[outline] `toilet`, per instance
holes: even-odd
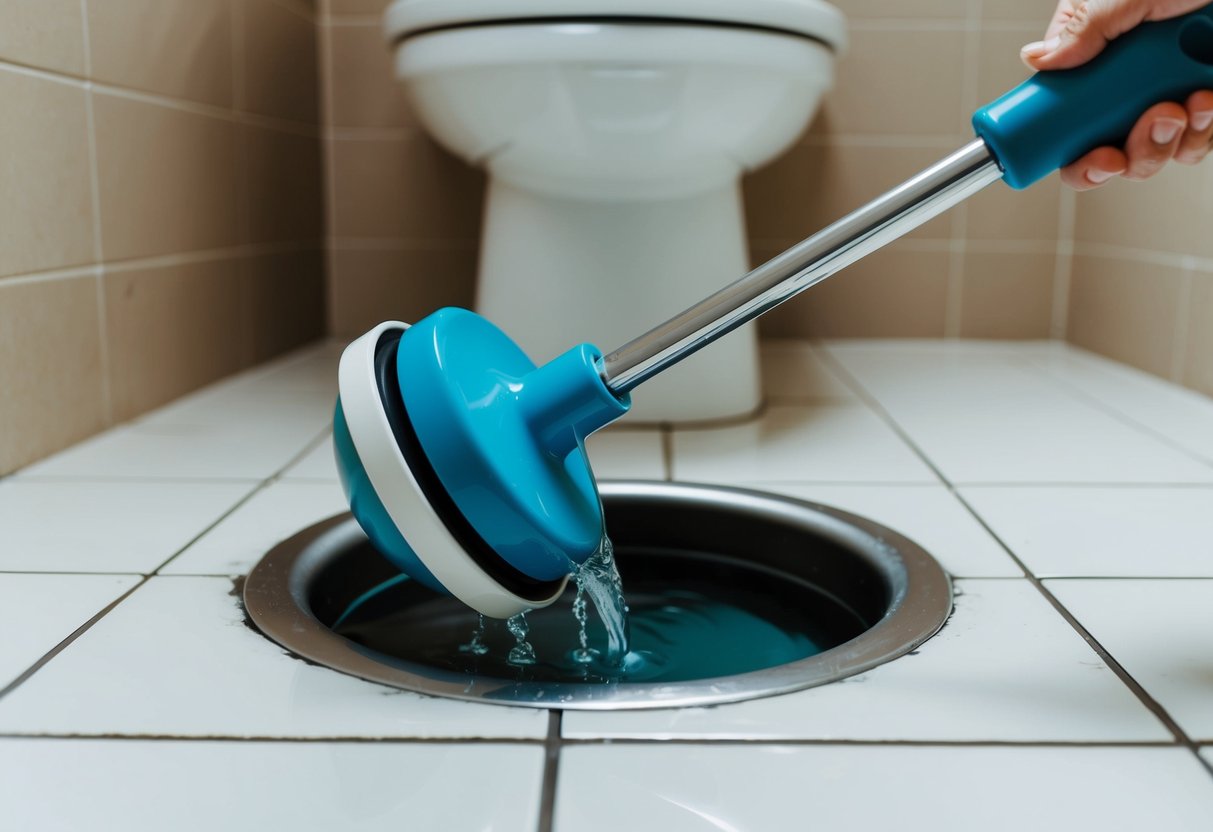
[[[740,177],[778,156],[802,134],[832,82],[834,60],[845,44],[845,19],[822,0],[397,0],[386,11],[385,30],[395,52],[395,68],[424,126],[441,145],[489,174],[475,308],[511,335],[540,364],[586,340],[609,352],[743,275],[749,269]],[[717,422],[751,414],[761,405],[756,330],[750,323],[636,389],[632,422]]]

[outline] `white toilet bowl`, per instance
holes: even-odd
[[[512,335],[540,363],[585,340],[609,352],[728,283],[749,270],[739,177],[780,154],[803,131],[831,83],[834,54],[844,43],[844,18],[821,0],[398,0],[387,11],[386,29],[396,48],[396,74],[405,83],[422,123],[439,142],[467,161],[485,167],[490,175],[476,303],[477,309]],[[751,413],[760,403],[756,333],[750,324],[637,389],[633,420],[686,422],[729,418]]]

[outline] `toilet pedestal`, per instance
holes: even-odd
[[[541,193],[494,176],[489,188],[476,303],[477,310],[511,335],[537,363],[543,363],[579,343],[589,342],[609,352],[742,276],[749,268],[739,183],[734,180],[714,190],[673,198],[634,200],[594,200]],[[750,323],[636,388],[630,422],[690,422],[736,418],[753,412],[761,404],[756,329]]]

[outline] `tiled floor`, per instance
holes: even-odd
[[[763,379],[770,406],[750,423],[689,430],[617,427],[591,439],[590,452],[600,477],[707,481],[769,490],[867,515],[922,543],[957,579],[956,613],[941,633],[913,654],[842,683],[750,703],[677,711],[566,714],[451,702],[396,691],[297,661],[245,626],[232,581],[278,540],[343,508],[328,432],[338,347],[318,345],[210,388],[0,481],[0,825],[17,829],[476,829],[590,832],[594,830],[973,829],[1205,830],[1213,821],[1213,401],[1059,343],[861,342],[767,344]]]

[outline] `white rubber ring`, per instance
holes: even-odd
[[[384,333],[392,329],[407,330],[408,324],[392,321],[379,325],[350,344],[343,353],[339,365],[339,390],[344,414],[354,446],[376,493],[396,527],[428,570],[451,594],[476,611],[493,618],[508,618],[526,610],[548,606],[562,594],[568,578],[559,583],[551,597],[537,601],[526,599],[511,592],[489,576],[457,542],[427,499],[402,454],[382,406],[375,374],[375,348]]]

